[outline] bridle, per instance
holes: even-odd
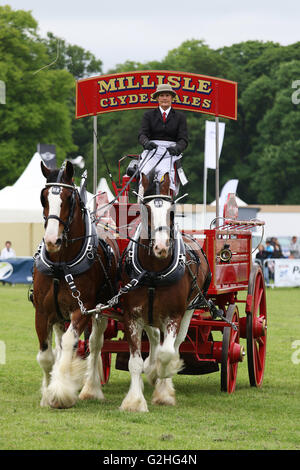
[[[153,243],[152,235],[165,230],[169,233],[170,241],[170,246],[171,250],[173,249],[174,239],[174,209],[170,211],[172,215],[173,213],[173,217],[171,217],[171,222],[170,226],[166,225],[161,225],[157,227],[152,231],[151,228],[151,224],[148,223],[148,238],[150,241],[149,245],[149,249],[153,248],[152,247]],[[158,194],[143,196],[141,203],[143,205],[146,207],[150,201],[154,201],[154,206],[159,207],[163,206],[163,200],[167,201],[171,203],[171,208],[175,206],[175,202],[172,197],[168,195]]]
[[[47,225],[49,219],[55,219],[59,221],[64,227],[64,234],[68,232],[73,219],[75,207],[75,194],[77,191],[74,186],[62,183],[46,183],[46,188],[43,189],[41,194],[42,206],[44,197],[43,192],[47,187],[51,188],[48,191],[55,195],[59,195],[62,191],[64,187],[72,190],[72,194],[70,204],[70,208],[69,215],[67,221],[62,220],[59,216],[52,214],[48,214],[47,218],[43,212],[44,221],[45,219],[44,226],[46,229]]]

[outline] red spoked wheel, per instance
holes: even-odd
[[[251,271],[248,286],[248,294],[246,311],[247,315],[246,333],[247,339],[247,354],[249,381],[251,386],[259,387],[262,385],[264,373],[266,353],[267,333],[267,317],[266,304],[265,285],[263,273],[261,267],[257,264],[253,266]]]
[[[221,366],[221,391],[229,393],[233,393],[235,389],[236,383],[238,364],[243,358],[243,347],[240,346],[239,341],[240,338],[239,327],[236,332],[232,327],[225,327],[223,331]],[[237,306],[234,304],[230,304],[226,313],[226,319],[231,322],[238,324],[239,320],[239,316]]]
[[[108,381],[110,376],[111,364],[111,353],[101,353],[102,363],[102,372],[101,385],[105,385]]]

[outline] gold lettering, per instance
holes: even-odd
[[[110,106],[117,106],[118,104],[118,102],[117,102],[115,97],[111,97],[109,101],[110,101]]]
[[[192,79],[187,77],[183,77],[183,83],[184,81],[182,88],[183,90],[190,91],[195,91],[195,85],[192,85],[191,87],[191,83]]]
[[[127,95],[120,95],[122,96],[118,96],[119,100],[120,100],[120,104],[122,105],[126,105],[126,101]]]
[[[169,76],[168,79],[168,81],[172,88],[176,89],[180,88],[180,78],[175,76]]]
[[[118,90],[124,90],[126,89],[125,82],[124,84],[126,77],[120,77],[119,79],[118,77],[119,87],[118,85]]]
[[[154,88],[155,86],[155,85],[154,81],[153,81],[149,83],[150,76],[148,75],[145,75],[141,76],[141,77],[143,81],[141,87],[142,88]]]
[[[103,99],[101,99],[100,102],[100,107],[103,108],[108,107],[108,102],[107,104],[108,100],[105,98]]]
[[[116,84],[116,79],[110,79],[107,84],[106,80],[102,80],[98,81],[99,86],[100,88],[99,93],[104,93],[110,91],[117,91]]]
[[[133,104],[138,102],[138,95],[132,94],[134,95],[129,95],[129,104]]]
[[[135,77],[133,76],[129,76],[127,77],[126,78],[128,83],[127,88],[132,89],[139,88],[140,86],[140,84],[138,83],[134,85],[134,81]]]
[[[146,94],[140,94],[140,102],[143,103],[148,102],[148,95]]]
[[[181,104],[181,103],[180,99],[178,95],[176,95],[173,99],[173,103],[180,104]]]
[[[198,106],[199,107],[201,103],[201,98],[197,97],[194,96],[192,100],[192,106],[196,106],[194,107]]]
[[[211,82],[210,81],[202,80],[198,80],[199,85],[198,86],[197,90],[198,92],[207,94],[211,93],[212,89],[213,88],[208,88],[211,84]]]
[[[182,104],[186,105],[190,105],[190,101],[188,96],[184,95],[182,97],[183,99]]]
[[[156,76],[157,80],[157,85],[165,83],[164,82],[164,80],[165,76],[163,75],[158,75]]]
[[[204,99],[202,105],[203,108],[209,109],[211,106],[211,100],[207,99]]]

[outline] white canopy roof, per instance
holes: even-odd
[[[13,223],[17,222],[38,223],[43,223],[42,208],[40,198],[40,194],[45,184],[45,178],[42,173],[40,164],[41,160],[40,153],[36,152],[22,174],[12,186],[8,186],[0,190],[0,223]],[[92,194],[88,192],[87,197],[88,202],[92,198]]]

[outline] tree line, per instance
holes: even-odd
[[[177,48],[168,52],[163,60],[142,63],[129,61],[115,66],[109,73],[143,70],[176,70],[224,78],[238,82],[238,121],[220,119],[226,124],[224,141],[220,161],[220,187],[230,179],[239,179],[238,196],[250,204],[300,204],[300,91],[300,42],[286,46],[269,41],[248,41],[217,49],[210,48],[203,40],[192,39],[184,42]],[[0,188],[14,183],[27,165],[40,142],[56,145],[58,164],[67,158],[73,158],[79,154],[84,156],[89,176],[88,188],[92,191],[93,153],[93,126],[91,118],[75,119],[75,82],[80,78],[102,74],[102,60],[78,45],[72,45],[50,32],[42,39],[38,33],[38,24],[29,11],[13,10],[8,6],[0,6],[0,79],[6,83],[6,105],[0,105]],[[118,159],[125,155],[142,152],[137,137],[143,110],[103,114],[98,118],[98,176],[108,177],[106,162],[116,180]],[[189,134],[189,145],[183,156],[183,166],[189,181],[187,190],[189,203],[201,203],[203,198],[202,184],[203,180],[205,120],[212,118],[203,114],[186,112]],[[207,202],[215,199],[214,170],[208,170]],[[80,170],[76,170],[76,176],[80,176]]]

